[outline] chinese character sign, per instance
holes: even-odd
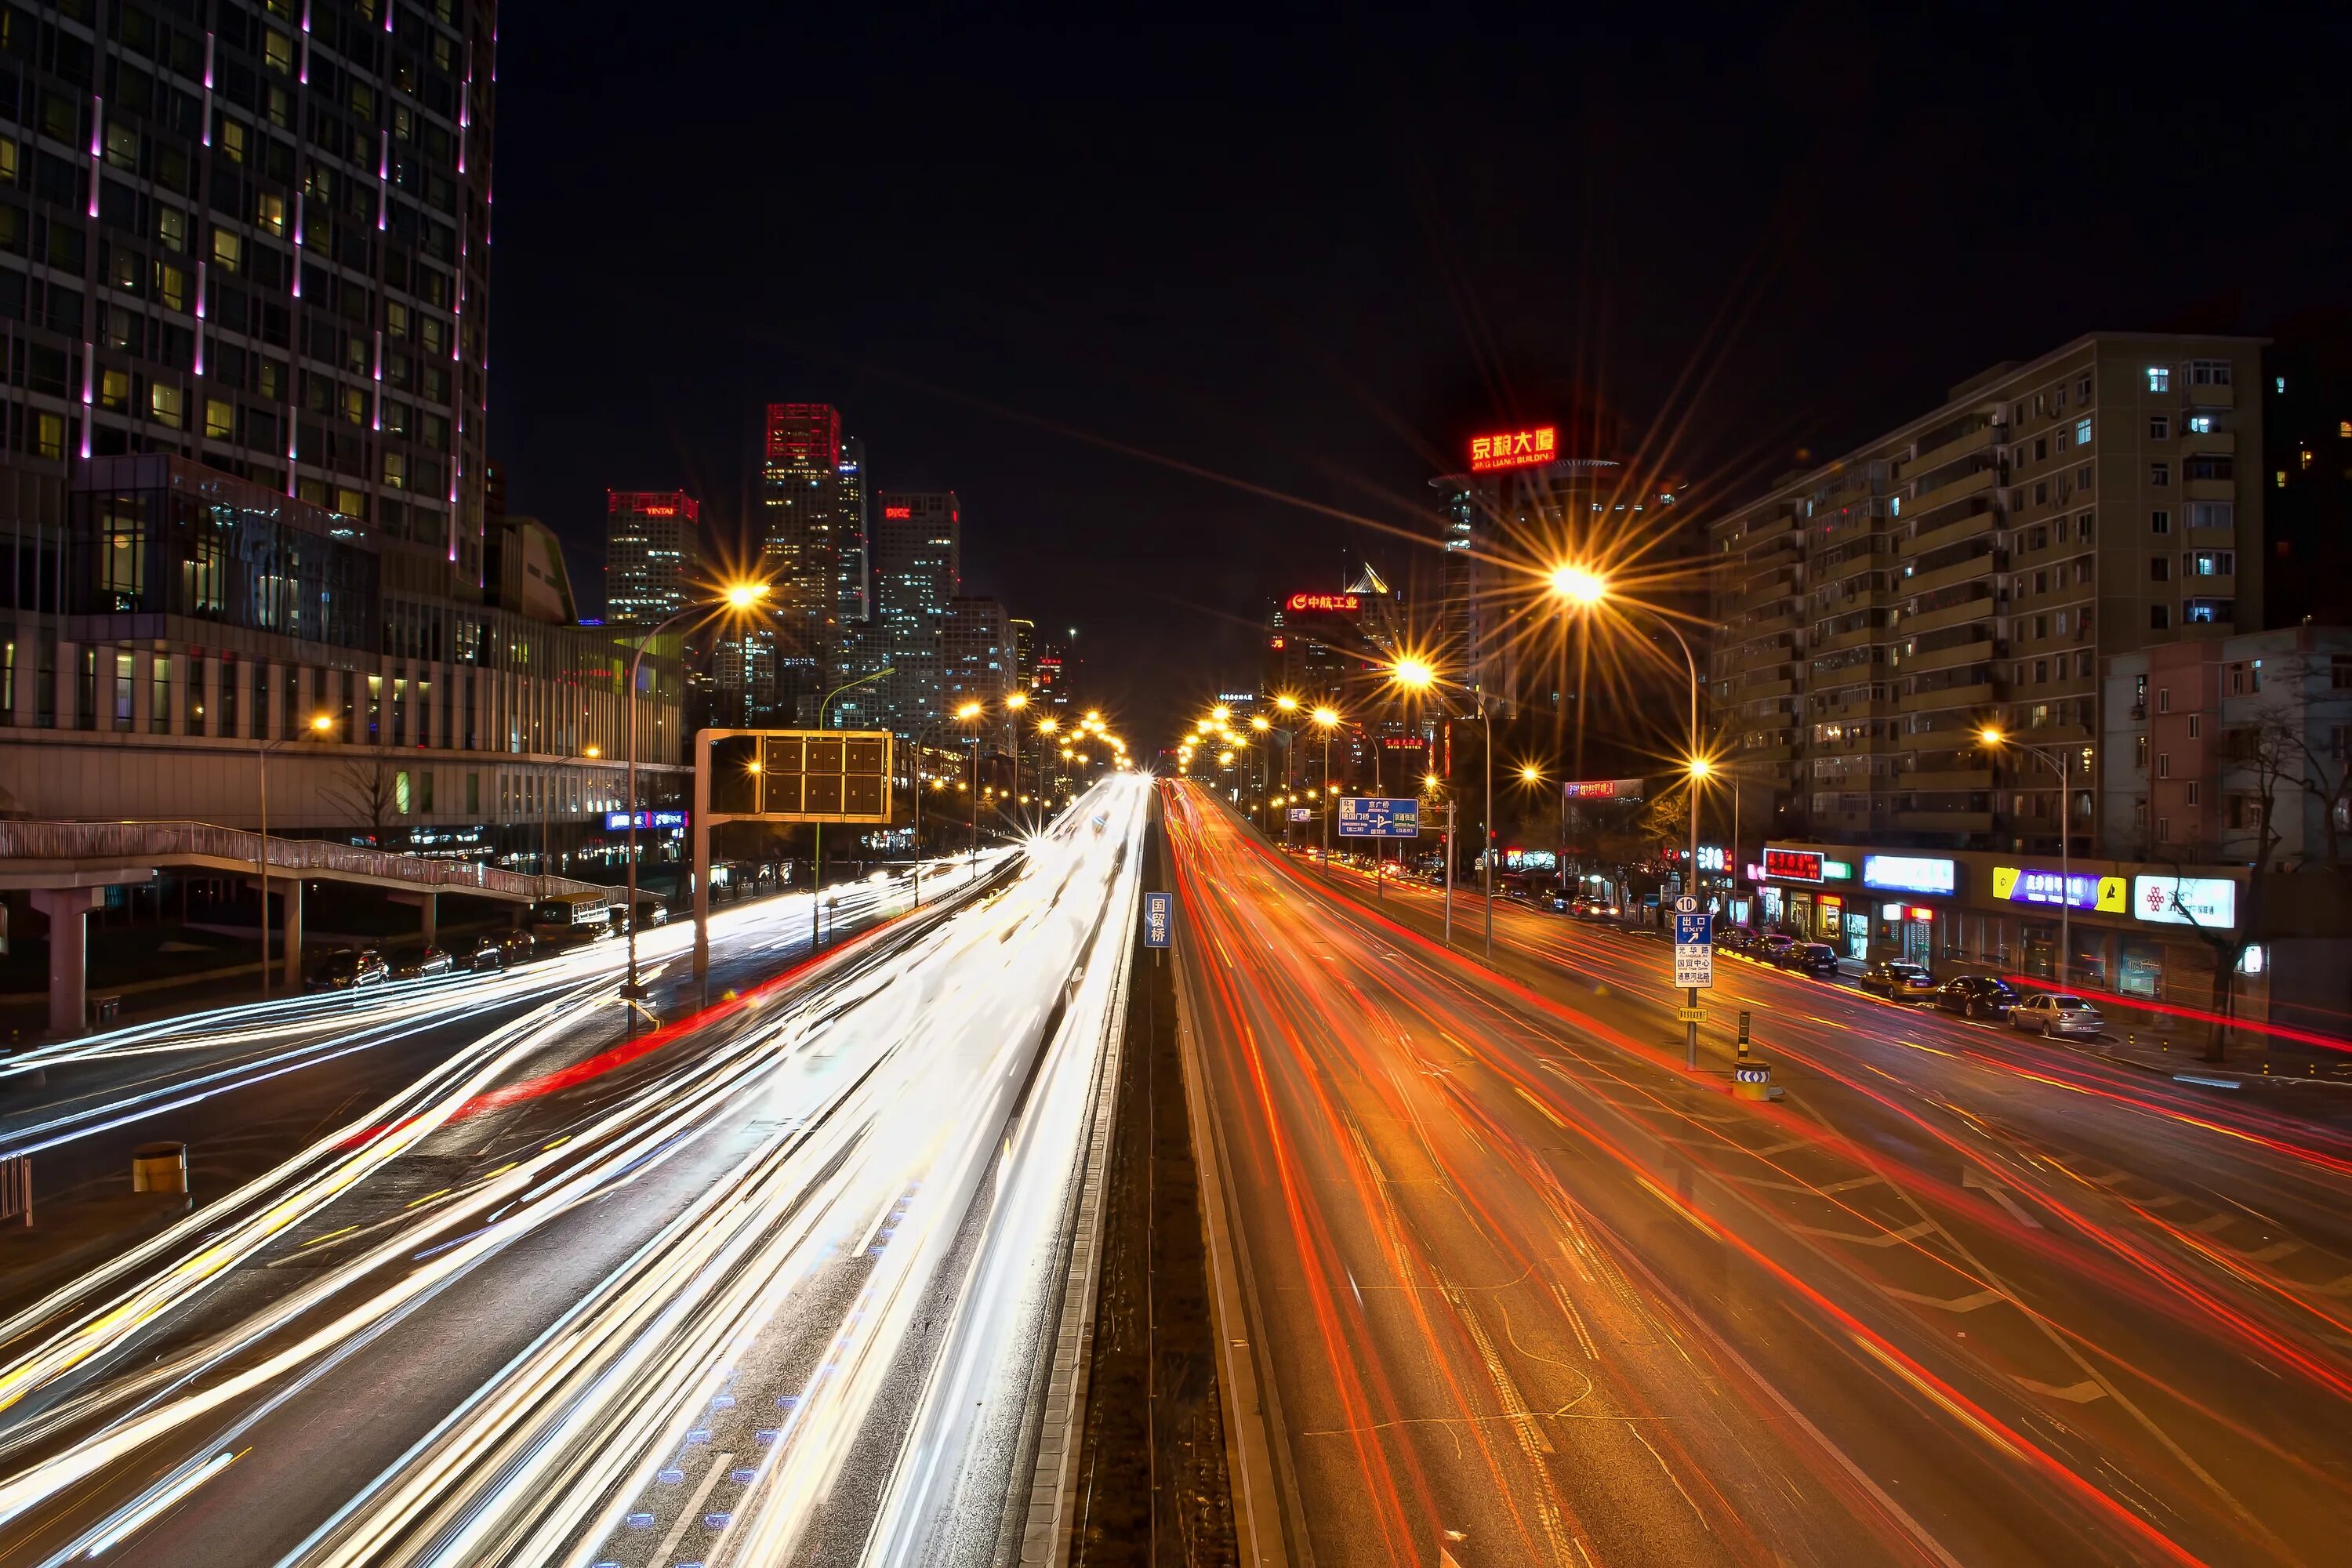
[[[1471,465],[1474,472],[1538,465],[1552,461],[1558,455],[1557,427],[1544,426],[1474,437],[1471,444]]]

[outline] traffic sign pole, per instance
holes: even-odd
[[[1686,989],[1686,1002],[1679,1016],[1685,1025],[1686,1068],[1695,1070],[1697,1065],[1697,1026],[1704,1015],[1699,1006],[1698,990],[1712,986],[1712,947],[1711,915],[1698,911],[1696,898],[1687,893],[1676,898],[1672,921],[1674,973],[1675,980]]]

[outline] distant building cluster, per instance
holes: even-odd
[[[1028,735],[1024,752],[1058,754],[1035,738],[1034,720],[1067,710],[1077,699],[1079,664],[1074,637],[1044,638],[998,600],[963,593],[963,511],[956,492],[875,489],[861,438],[846,433],[841,411],[827,403],[781,402],[767,405],[749,574],[769,586],[762,614],[687,638],[703,700],[697,721],[732,727],[815,727],[821,704],[827,728],[888,728],[905,742],[949,740],[957,710],[975,701],[1001,725],[1016,692],[1029,721],[1001,732]],[[709,601],[728,563],[703,529],[699,502],[685,493],[608,492],[604,567],[609,619],[624,629],[655,626]]]

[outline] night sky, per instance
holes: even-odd
[[[2297,311],[2345,301],[2347,32],[2281,11],[1982,7],[1896,22],[1827,8],[1658,11],[1672,26],[1539,30],[1451,8],[1337,28],[964,27],[862,7],[538,5],[509,5],[500,26],[490,437],[514,510],[544,517],[565,539],[585,607],[600,603],[604,489],[686,487],[736,531],[767,400],[833,401],[865,441],[877,488],[955,488],[964,503],[966,584],[1049,626],[1078,626],[1090,693],[1147,738],[1219,679],[1248,680],[1265,595],[1334,584],[1349,551],[1408,578],[1410,544],[1114,449],[1122,445],[1342,511],[1413,526],[1470,428],[1549,415],[1584,385],[1691,480],[1694,505],[1735,503],[1808,453],[1822,458],[1938,403],[1953,383],[2092,330],[2270,330]]]

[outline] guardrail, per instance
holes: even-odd
[[[193,821],[94,822],[0,820],[0,860],[127,861],[191,858],[256,863],[263,842],[258,833]],[[443,890],[469,890],[525,899],[579,892],[610,893],[604,886],[560,877],[530,875],[466,861],[436,859],[315,840],[271,837],[267,842],[268,865],[274,870],[360,876]]]

